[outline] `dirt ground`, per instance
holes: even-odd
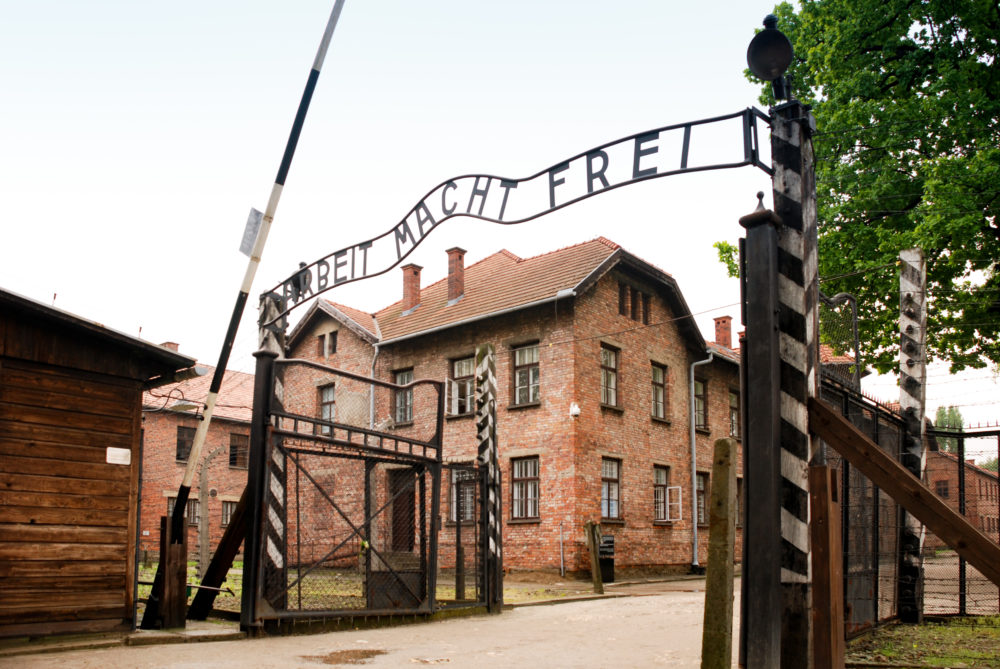
[[[449,665],[457,667],[508,667],[515,666],[554,667],[699,667],[704,590],[704,580],[680,580],[664,582],[608,585],[605,592],[627,596],[593,600],[573,599],[588,587],[582,582],[557,581],[543,586],[554,590],[556,603],[516,607],[497,616],[484,615],[389,628],[250,640],[115,648],[12,657],[0,661],[20,669],[64,667],[104,669],[157,667],[199,668],[292,667],[313,668],[335,666],[393,667],[420,665]],[[737,582],[735,611],[739,611]]]

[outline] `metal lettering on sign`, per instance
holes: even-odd
[[[676,174],[754,165],[770,174],[770,170],[759,157],[757,121],[769,122],[769,117],[758,109],[750,108],[733,114],[663,127],[629,136],[588,150],[525,178],[515,179],[483,174],[457,176],[435,186],[391,229],[372,239],[341,249],[299,269],[271,291],[287,300],[285,314],[299,304],[336,286],[379,275],[391,270],[410,254],[437,225],[455,216],[465,216],[503,224],[516,224],[528,221],[598,194],[637,182]],[[704,137],[703,128],[732,130],[731,153],[720,162],[718,152],[706,148],[700,151],[691,136]]]

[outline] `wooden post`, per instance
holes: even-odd
[[[160,628],[184,628],[187,603],[187,527],[182,528],[182,534],[177,542],[172,535],[173,527],[164,515],[161,519],[160,535],[161,539],[161,552],[160,557],[164,575],[162,603],[160,609]]]
[[[702,642],[701,669],[728,669],[731,665],[732,645],[733,593],[734,561],[736,472],[732,462],[736,447],[734,439],[720,439],[715,441],[713,462],[709,524],[709,541]]]
[[[604,594],[603,583],[600,570],[598,553],[601,539],[601,535],[600,524],[592,521],[586,521],[585,526],[585,533],[587,546],[590,556],[591,570],[594,590],[595,594]]]
[[[837,491],[837,471],[827,466],[811,466],[809,471],[811,524],[813,592],[812,608],[814,669],[842,669],[845,665],[845,641],[841,526],[840,506]]]

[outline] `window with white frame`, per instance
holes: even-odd
[[[618,406],[618,378],[619,350],[602,344],[600,349],[601,375],[601,403],[610,406]]]
[[[537,455],[532,457],[516,458],[511,460],[512,472],[512,519],[539,519],[539,495],[540,491],[539,478],[539,459]]]
[[[514,348],[514,404],[521,405],[540,402],[540,381],[539,352],[538,343]]]
[[[706,382],[697,378],[694,383],[694,391],[695,425],[698,430],[708,430],[707,409],[707,391]]]
[[[221,514],[221,524],[224,528],[230,524],[237,505],[237,501],[226,501],[222,501]]]
[[[729,390],[729,437],[740,439],[740,397],[738,392],[734,390]]]
[[[451,375],[447,381],[448,391],[448,400],[447,413],[451,415],[462,415],[471,414],[475,408],[474,402],[475,372],[475,360],[474,356],[451,360]]]
[[[601,514],[603,519],[621,519],[620,498],[620,475],[621,461],[613,458],[602,458],[601,479]]]
[[[409,423],[413,421],[412,412],[413,393],[412,388],[396,389],[394,396],[394,419],[397,424]],[[394,372],[394,383],[398,385],[405,385],[413,382],[414,377],[412,368]]]
[[[319,395],[319,418],[325,422],[333,422],[335,418],[335,388],[334,384],[330,384],[319,387],[318,391]],[[330,425],[322,425],[320,429],[321,434],[325,435],[329,435],[331,430]]]
[[[462,522],[472,521],[476,518],[475,497],[476,487],[474,470],[454,468],[451,470],[449,493],[449,520],[456,523],[460,517]]]
[[[681,495],[681,486],[670,486],[670,468],[662,465],[655,465],[653,472],[654,478],[653,482],[654,500],[654,522],[669,522],[681,520],[682,516]]]
[[[229,467],[235,468],[246,469],[248,465],[249,435],[244,434],[234,433],[230,433]]]
[[[196,432],[196,428],[182,426],[178,426],[176,432],[177,432],[176,449],[176,461],[181,462],[186,462],[193,444],[194,439]]]
[[[708,481],[710,476],[706,473],[696,473],[696,502],[697,524],[704,525],[708,523],[707,510]]]
[[[651,406],[651,414],[654,418],[665,420],[667,415],[667,406],[668,370],[666,366],[655,363],[652,363],[652,376],[651,385],[652,389]]]
[[[189,499],[186,507],[184,516],[190,525],[197,525],[200,519],[199,512],[199,503],[197,499]],[[167,516],[172,518],[175,505],[176,505],[176,497],[168,497],[167,502]]]

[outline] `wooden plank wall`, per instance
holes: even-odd
[[[0,626],[0,637],[121,629],[132,625],[136,507],[129,499],[137,499],[141,397],[138,381],[1,357],[0,362]],[[109,464],[105,460],[108,446],[130,450],[131,465]]]

